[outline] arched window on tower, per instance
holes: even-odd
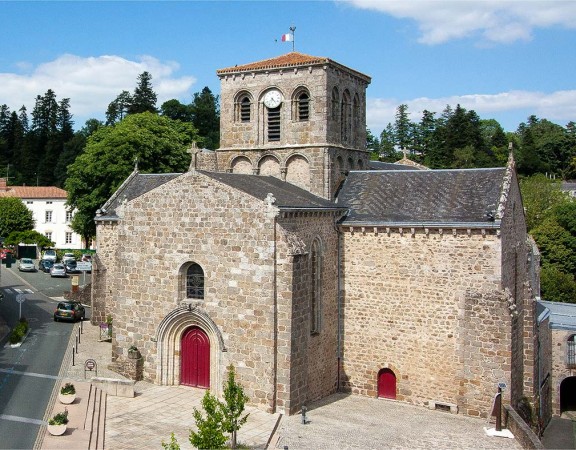
[[[349,91],[345,90],[342,97],[341,108],[340,112],[341,114],[341,142],[345,143],[349,142],[350,138],[351,120],[351,103]]]
[[[339,92],[337,87],[332,88],[331,105],[331,118],[336,121],[340,119],[339,112]]]
[[[322,257],[321,244],[319,239],[315,239],[312,244],[310,255],[311,277],[311,306],[310,310],[311,328],[311,334],[316,334],[320,332],[321,320],[321,298],[322,276]]]
[[[235,119],[237,122],[248,123],[251,121],[251,112],[252,102],[249,94],[245,93],[241,93],[237,98],[235,105]]]
[[[308,121],[310,113],[310,99],[309,95],[307,91],[303,90],[297,96],[296,100],[296,104],[297,120],[300,121]]]
[[[199,264],[193,263],[188,267],[186,274],[186,297],[194,299],[204,299],[204,283],[205,279],[203,270]]]
[[[353,99],[352,108],[352,127],[351,136],[352,140],[356,139],[358,131],[360,127],[360,102],[358,94],[355,94]]]
[[[274,108],[267,108],[267,131],[268,141],[280,141],[281,132],[281,128],[280,111],[281,106]]]

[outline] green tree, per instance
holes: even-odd
[[[399,150],[407,149],[411,151],[413,150],[413,140],[412,131],[413,129],[409,118],[408,107],[406,104],[402,104],[397,107],[396,111],[394,127],[395,144]]]
[[[138,82],[133,94],[131,103],[128,109],[128,114],[136,114],[146,112],[157,113],[156,104],[157,100],[157,96],[152,87],[152,75],[146,71],[138,76]]]
[[[21,243],[24,244],[34,244],[41,248],[53,247],[55,243],[42,234],[34,230],[28,230],[26,231],[15,231],[9,234],[5,241],[5,245],[13,245],[15,246]]]
[[[520,186],[522,194],[523,203],[526,213],[526,217],[527,227],[529,232],[541,223],[553,213],[555,207],[567,200],[567,195],[562,192],[560,182],[548,179],[544,174],[537,174],[530,177],[525,177],[520,180]]]
[[[248,414],[241,417],[245,408],[245,404],[249,398],[244,394],[243,387],[235,381],[235,370],[232,364],[228,368],[228,376],[227,381],[224,387],[224,395],[225,403],[220,406],[223,414],[223,430],[231,434],[231,448],[236,449],[237,445],[237,432],[246,422],[248,418]]]
[[[382,161],[389,162],[393,162],[402,158],[401,153],[396,151],[395,146],[395,137],[393,125],[389,122],[387,126],[381,133],[380,136],[380,150],[378,159]]]
[[[34,223],[32,211],[27,208],[19,198],[9,197],[0,197],[0,237],[6,237],[13,232],[21,232],[31,230],[34,228]]]
[[[201,142],[204,147],[213,150],[219,148],[220,132],[220,113],[218,101],[218,97],[214,95],[208,87],[204,87],[202,91],[194,94],[190,109],[192,116],[192,122],[201,137]]]
[[[133,101],[132,96],[129,92],[124,90],[109,104],[106,113],[106,125],[112,125],[122,120],[128,113]]]
[[[192,122],[193,116],[191,106],[183,104],[176,99],[172,99],[165,102],[161,105],[160,112],[162,115],[170,118],[173,120],[179,120],[183,122]]]
[[[370,154],[370,160],[378,160],[380,151],[380,143],[377,137],[375,137],[371,132],[367,127],[366,132],[366,147]]]
[[[565,273],[553,266],[544,266],[541,271],[541,286],[542,298],[545,300],[569,303],[576,303],[576,283],[575,278],[573,275]]]
[[[202,400],[202,406],[205,416],[198,410],[194,407],[194,418],[196,423],[197,431],[190,430],[189,440],[192,445],[199,449],[220,449],[225,448],[226,438],[224,434],[223,425],[224,415],[223,417],[221,402],[207,390]]]
[[[84,230],[81,234],[86,238],[88,234],[95,236],[95,226],[93,220],[97,209],[103,205],[133,170],[137,158],[139,170],[144,173],[161,173],[184,172],[189,167],[190,156],[186,151],[193,141],[198,141],[197,132],[191,124],[184,123],[147,112],[140,114],[132,114],[112,127],[101,127],[89,137],[85,149],[68,168],[68,177],[64,185],[68,195],[67,204],[72,209],[76,209],[83,224],[75,223],[75,231]]]

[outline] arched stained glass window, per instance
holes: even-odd
[[[186,275],[186,294],[187,298],[200,299],[204,299],[204,273],[200,265],[193,263],[188,267]]]

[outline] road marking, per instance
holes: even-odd
[[[19,288],[13,288],[15,292],[17,292],[19,294],[32,294],[34,293],[33,290],[29,289],[25,289],[23,290]]]
[[[46,422],[42,420],[28,418],[17,416],[10,415],[0,414],[0,419],[5,420],[19,422],[29,423],[37,425],[46,425]]]
[[[30,372],[26,372],[18,371],[10,369],[0,369],[1,374],[2,373],[6,373],[18,375],[33,376],[31,377],[45,378],[58,380],[60,377],[53,375],[42,374]]]

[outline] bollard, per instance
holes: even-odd
[[[76,365],[75,364],[75,350],[73,346],[72,353],[72,366]]]
[[[83,320],[81,320],[80,323],[80,331],[83,335]]]
[[[77,354],[78,352],[78,335],[76,335],[75,339],[76,343],[76,347],[75,348]]]
[[[302,406],[301,413],[301,423],[303,424],[307,424],[307,420],[306,416],[307,408],[304,406]]]
[[[79,329],[77,333],[78,339],[78,343],[81,343],[81,334]]]

